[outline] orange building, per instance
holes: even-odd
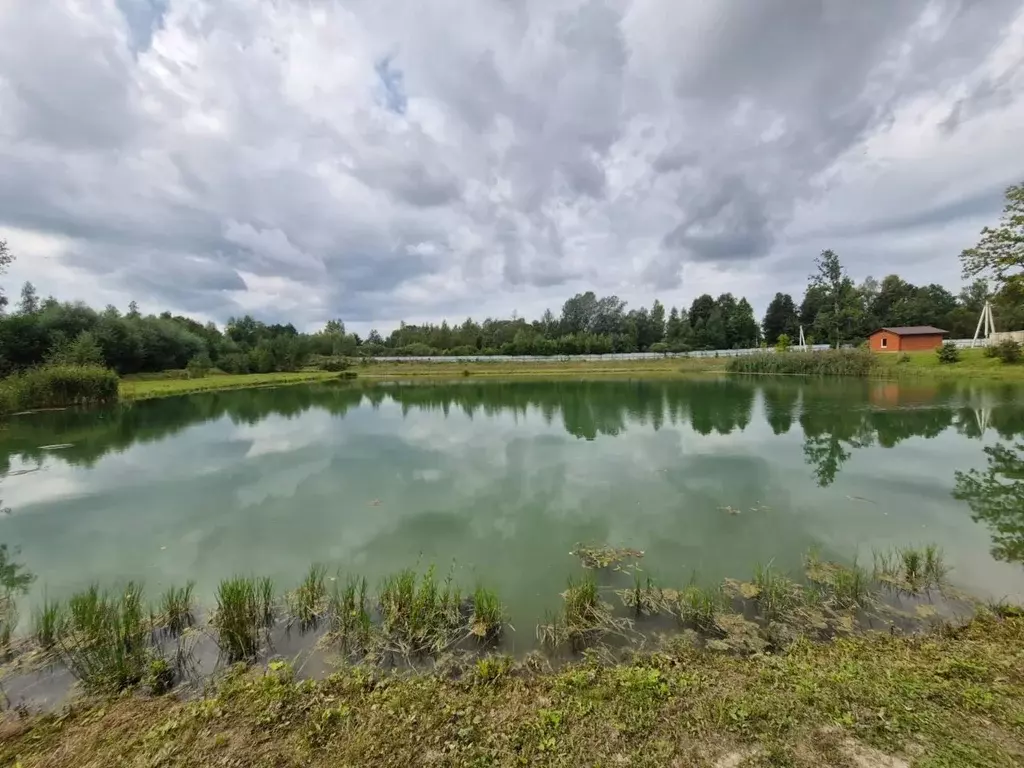
[[[887,327],[881,328],[872,333],[869,338],[870,350],[878,352],[894,352],[925,351],[935,349],[943,343],[943,337],[949,332],[930,326],[908,326],[904,327]]]

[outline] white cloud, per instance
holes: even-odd
[[[1001,189],[1024,178],[1024,161],[1017,149],[1024,126],[1024,16],[1019,0],[795,4],[788,1],[680,3],[669,0],[494,0],[476,3],[381,0],[278,2],[271,0],[24,0],[0,8],[0,165],[0,227],[20,260],[7,281],[33,280],[42,292],[99,304],[137,299],[145,310],[169,309],[220,320],[245,311],[308,328],[338,315],[359,332],[407,320],[538,314],[581,289],[618,294],[632,303],[687,303],[700,292],[747,294],[759,310],[776,290],[801,291],[816,248],[835,247],[856,277],[898,270],[910,280],[958,283],[957,253],[999,214]]]

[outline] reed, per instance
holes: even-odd
[[[705,588],[692,584],[681,592],[678,599],[678,614],[681,622],[692,625],[698,632],[708,633],[713,631],[717,628],[716,617],[722,604],[722,598],[720,590],[716,588]]]
[[[480,641],[486,643],[494,643],[499,639],[503,630],[505,619],[505,612],[496,592],[478,585],[472,596],[472,612],[470,620],[470,633]]]
[[[134,687],[143,679],[150,663],[157,655],[151,645],[151,632],[143,608],[143,590],[140,584],[129,582],[124,590],[113,595],[102,592],[94,585],[72,596],[69,601],[68,621],[61,621],[54,636],[54,648],[63,664],[88,690],[116,692]]]
[[[216,631],[219,646],[230,662],[251,661],[256,657],[260,649],[262,636],[272,620],[272,582],[266,579],[257,579],[250,577],[234,577],[220,581],[217,591],[217,606],[212,623]]]
[[[328,602],[328,614],[330,618],[330,630],[340,642],[343,648],[351,652],[365,651],[368,647],[372,630],[372,621],[368,608],[366,579],[361,577],[349,577],[342,589],[339,575],[335,580]]]
[[[35,611],[33,617],[33,628],[32,633],[36,641],[43,649],[48,651],[53,648],[66,620],[66,611],[64,606],[61,602],[50,599],[44,595],[43,602]]]
[[[193,598],[195,582],[190,581],[183,587],[176,587],[172,586],[163,592],[160,599],[158,623],[172,636],[178,635],[195,622],[195,616]]]
[[[317,627],[321,619],[326,613],[328,606],[326,583],[327,567],[322,565],[312,564],[301,584],[291,597],[292,609],[292,616],[298,621],[300,628],[304,631]]]
[[[385,579],[380,590],[379,601],[383,634],[389,650],[404,654],[438,653],[450,647],[465,628],[461,612],[461,595],[449,576],[442,589],[438,584],[433,565],[420,577],[410,568]]]
[[[47,365],[14,374],[0,381],[0,412],[9,412],[42,408],[63,407],[79,404],[91,404],[116,402],[119,395],[119,381],[115,372],[98,366]]]
[[[728,361],[727,370],[732,373],[822,376],[846,376],[865,377],[871,375],[878,361],[870,351],[839,349],[808,352],[799,351],[777,352],[764,352],[734,357]]]

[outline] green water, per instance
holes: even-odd
[[[66,594],[93,581],[109,584],[141,578],[150,592],[193,578],[207,598],[220,578],[237,572],[273,576],[282,589],[292,587],[314,560],[371,578],[414,564],[435,564],[470,589],[478,580],[499,590],[525,643],[577,564],[568,553],[578,541],[644,549],[644,569],[662,583],[749,576],[757,562],[798,570],[802,553],[815,546],[827,557],[871,561],[872,548],[934,541],[945,549],[955,584],[984,596],[1024,596],[1024,515],[1021,504],[996,518],[973,520],[969,503],[952,498],[955,471],[985,467],[984,447],[1024,433],[1022,389],[834,381],[761,380],[601,381],[482,383],[471,379],[444,385],[327,385],[203,394],[88,412],[53,412],[13,418],[0,433],[1,542],[21,547],[21,559],[39,576],[29,600]]]

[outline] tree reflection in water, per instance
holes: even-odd
[[[1012,562],[1024,563],[1024,442],[1012,446],[1001,444],[984,448],[988,461],[985,471],[956,472],[956,485],[953,492],[954,497],[969,503],[974,521],[986,524],[991,529],[993,542],[992,553],[995,558]]]

